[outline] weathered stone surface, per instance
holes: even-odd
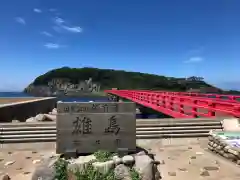
[[[172,172],[168,172],[168,175],[171,176],[176,176],[176,172],[170,171]]]
[[[180,172],[181,171],[187,171],[187,169],[185,168],[178,168]]]
[[[46,118],[44,114],[39,114],[35,116],[36,121],[44,121]]]
[[[114,170],[114,174],[117,180],[131,180],[131,176],[129,170],[129,168],[123,164],[119,164],[121,165],[117,165]]]
[[[15,119],[11,121],[13,122],[11,123],[17,123],[21,121]]]
[[[191,156],[190,159],[196,159],[196,156]]]
[[[57,108],[54,108],[51,113],[53,115],[57,115]]]
[[[143,151],[141,151],[137,153],[136,156],[146,155],[147,154]]]
[[[205,153],[201,152],[196,152],[196,155],[203,155]]]
[[[155,160],[154,159],[153,164],[158,165],[162,164],[161,163],[160,161]]]
[[[57,138],[56,149],[57,153],[64,153],[68,149],[77,149],[78,153],[91,153],[96,151],[100,149],[105,150],[112,152],[116,152],[118,148],[126,148],[129,150],[136,150],[136,124],[135,119],[136,117],[134,113],[123,113],[119,114],[113,113],[95,113],[93,114],[74,114],[68,115],[58,114],[57,119]],[[83,131],[83,125],[79,124],[84,121],[84,122],[88,121],[88,124],[85,123],[85,127],[89,125],[89,132]],[[112,129],[108,129],[110,125],[110,121],[116,122],[116,126],[112,127]],[[78,121],[79,125],[77,127],[76,124]]]
[[[41,162],[41,160],[39,159],[35,159],[37,160],[33,160],[33,164],[37,164]]]
[[[217,166],[206,166],[202,168],[205,170],[210,171],[214,171],[219,170],[219,167]]]
[[[107,174],[105,173],[110,172],[108,171],[114,167],[114,161],[112,160],[104,162],[96,162],[92,163],[93,167],[97,169],[97,170],[103,174]]]
[[[27,119],[26,118],[26,122],[37,122],[36,118],[35,117],[31,117]]]
[[[153,180],[158,180],[162,179],[161,174],[158,170],[157,165],[153,165],[153,176],[156,178]]]
[[[165,163],[164,159],[163,161],[162,159],[160,162],[161,165],[164,165]]]
[[[46,118],[46,120],[52,121],[56,121],[57,117],[56,115],[46,114],[44,114]]]
[[[237,156],[239,155],[239,152],[232,149],[228,149],[228,152]]]
[[[11,165],[15,163],[15,161],[7,161],[4,165],[4,166],[8,166]]]
[[[113,156],[112,159],[114,161],[115,165],[118,165],[122,163],[122,158],[121,158],[118,156]]]
[[[203,169],[201,169],[200,172],[200,176],[206,177],[204,176],[210,176],[209,172],[207,170]]]
[[[238,118],[230,118],[222,120],[222,123],[221,121],[224,131],[240,131],[239,120]]]
[[[69,160],[70,164],[68,165],[68,169],[71,170],[75,171],[76,169],[80,169],[78,170],[83,171],[86,166],[89,162],[92,162],[96,160],[96,157],[93,155],[90,155],[86,156],[80,156],[76,159],[73,159]]]
[[[134,157],[130,155],[125,155],[127,156],[122,157],[122,162],[125,164],[133,164],[134,160]]]
[[[154,176],[153,171],[153,159],[152,159],[147,155],[143,155],[139,156],[135,156],[135,160],[134,169],[139,173],[142,178],[142,179],[147,180],[152,180]]]
[[[1,178],[1,180],[11,180],[10,176],[6,174],[7,175],[3,175]]]
[[[38,179],[47,180],[53,180],[55,175],[54,163],[58,160],[59,157],[55,156],[54,157],[50,157],[43,159],[39,165],[38,165],[33,173],[32,178],[31,180],[40,180]]]

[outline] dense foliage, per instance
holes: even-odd
[[[64,68],[55,69],[48,72],[36,78],[32,85],[47,85],[51,79],[58,78],[65,78],[70,79],[71,83],[75,84],[82,80],[86,80],[92,77],[93,81],[100,84],[102,89],[109,89],[113,88],[126,89],[150,89],[154,90],[157,89],[162,90],[181,91],[185,91],[191,89],[197,89],[201,88],[212,87],[212,86],[204,82],[203,78],[199,77],[181,78],[168,77],[150,74],[135,72],[128,72],[121,70],[104,69],[92,68],[74,68],[62,67]]]

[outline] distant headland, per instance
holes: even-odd
[[[38,77],[29,85],[23,91],[27,93],[36,96],[74,96],[78,97],[87,96],[102,96],[106,95],[102,92],[106,89],[116,88],[123,89],[134,89],[178,91],[186,91],[208,93],[215,93],[240,94],[240,92],[236,91],[224,91],[205,82],[203,78],[194,76],[186,78],[181,78],[169,77],[151,74],[136,72],[129,72],[121,70],[104,69],[92,68],[77,68],[61,67],[63,68],[54,69]]]

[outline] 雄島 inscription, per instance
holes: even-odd
[[[136,120],[135,103],[127,103],[125,108],[123,103],[109,103],[59,103],[58,108],[59,112],[57,116],[57,153],[63,153],[70,149],[76,149],[80,153],[91,153],[100,149],[104,150],[113,151],[117,151],[118,148],[126,148],[132,150],[136,149],[136,125],[135,118]]]
[[[109,123],[107,128],[105,129],[105,133],[114,133],[116,135],[119,133],[120,129],[119,125],[117,123],[117,119],[115,115],[112,116],[108,119]]]
[[[84,116],[82,117],[76,117],[76,119],[77,120],[73,121],[73,125],[74,129],[73,128],[72,134],[90,134],[91,132],[92,126],[92,122],[90,118]]]

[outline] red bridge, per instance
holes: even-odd
[[[130,100],[139,104],[165,114],[171,116],[175,118],[187,118],[204,117],[227,116],[240,117],[240,96],[216,94],[188,93],[190,92],[166,92],[162,91],[132,90],[106,90],[105,92],[109,94],[113,95]]]

